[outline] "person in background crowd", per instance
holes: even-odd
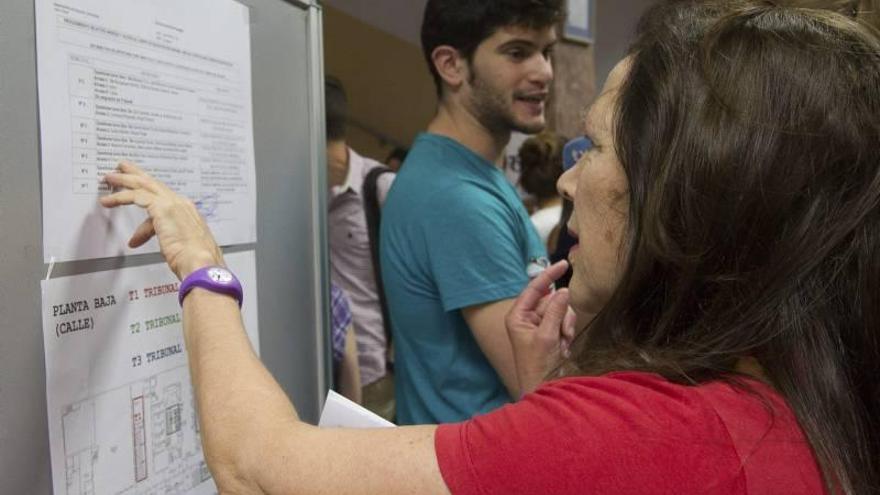
[[[409,151],[407,148],[399,147],[395,147],[390,153],[386,159],[385,163],[392,171],[398,172],[403,163],[404,162]]]
[[[335,284],[331,283],[331,347],[335,380],[339,394],[357,403],[362,403],[362,395],[357,350],[351,312],[347,296]]]
[[[365,210],[365,180],[371,171],[384,165],[361,156],[348,146],[346,140],[346,128],[348,104],[343,86],[337,78],[326,77],[325,96],[328,183],[330,187],[328,221],[331,280],[347,293],[350,300],[357,345],[364,406],[390,421],[394,418],[394,383],[389,354],[386,324],[382,313],[379,288],[372,262],[370,241]],[[395,174],[386,173],[378,176],[374,185],[379,204],[383,204]]]
[[[880,385],[874,377],[880,375],[880,127],[880,41],[877,32],[845,16],[823,10],[786,7],[787,2],[679,2],[662,3],[645,15],[631,54],[616,66],[586,118],[585,129],[596,145],[559,182],[560,191],[575,203],[570,225],[582,243],[569,254],[575,273],[570,290],[549,291],[549,283],[565,269],[565,261],[551,267],[531,282],[505,319],[525,397],[516,403],[461,423],[371,430],[319,429],[299,422],[294,408],[249,347],[236,299],[210,289],[195,289],[183,298],[183,320],[208,464],[222,493],[490,493],[871,494],[880,490]],[[202,266],[223,264],[222,254],[193,205],[129,163],[105,180],[119,190],[99,200],[108,207],[137,203],[151,215],[129,243],[136,247],[156,234],[169,267],[183,280]],[[599,312],[564,356],[559,343],[569,302],[578,314]]]
[[[542,241],[547,247],[548,252],[554,252],[558,233],[552,239],[550,234],[559,224],[562,212],[562,199],[556,189],[556,183],[562,172],[562,152],[567,140],[551,131],[546,130],[525,140],[518,151],[521,167],[520,183],[524,190],[535,198],[535,208],[530,217]]]
[[[556,40],[556,24],[564,16],[563,0],[493,0],[482,2],[459,0],[428,0],[422,26],[422,48],[435,83],[439,100],[438,111],[425,133],[418,135],[385,205],[381,230],[381,265],[395,336],[398,423],[407,424],[459,421],[495,409],[522,394],[515,373],[512,349],[503,321],[515,298],[532,276],[547,266],[546,252],[514,187],[497,165],[513,130],[536,133],[545,127],[545,105],[553,76],[551,52]]]

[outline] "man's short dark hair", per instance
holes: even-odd
[[[326,125],[326,137],[327,141],[337,141],[345,138],[347,117],[348,113],[348,104],[346,94],[343,86],[340,80],[332,76],[325,77],[325,103]]]
[[[423,52],[434,80],[438,96],[442,96],[442,81],[432,61],[432,53],[436,47],[443,45],[453,46],[464,58],[470,61],[478,45],[501,28],[508,26],[520,26],[536,29],[543,29],[559,22],[565,17],[565,0],[428,0],[425,10],[421,31],[421,40]]]

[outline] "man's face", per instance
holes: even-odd
[[[550,54],[556,39],[555,26],[536,30],[525,27],[509,26],[498,30],[477,47],[469,64],[470,73],[466,84],[468,92],[465,102],[472,114],[491,132],[509,132],[514,130],[529,134],[537,133],[545,127],[545,106],[553,76]]]

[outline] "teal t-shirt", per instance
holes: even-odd
[[[421,134],[416,140],[393,184],[382,211],[380,246],[382,275],[392,323],[395,351],[395,381],[398,424],[415,424],[456,422],[495,409],[511,400],[501,380],[480,349],[461,312],[462,308],[517,296],[528,282],[527,268],[546,264],[546,251],[516,191],[497,167],[452,139],[432,134]]]

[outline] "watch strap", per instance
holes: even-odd
[[[218,266],[207,266],[192,272],[183,280],[179,288],[179,294],[178,298],[181,306],[185,297],[192,289],[197,287],[233,297],[241,307],[243,299],[243,289],[239,281],[232,272],[224,267]]]

